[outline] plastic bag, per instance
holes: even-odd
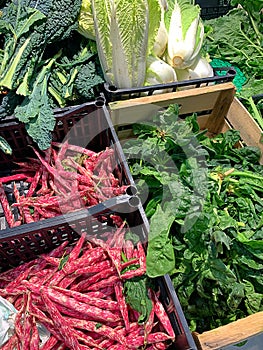
[[[0,297],[0,346],[2,346],[9,338],[13,333],[14,331],[14,326],[15,316],[17,312],[17,311],[11,303],[4,299],[4,298]]]
[[[12,304],[5,299],[0,296],[0,346],[2,346],[14,333],[14,327],[15,319],[17,311]],[[50,334],[48,330],[42,325],[41,324],[37,324],[38,329],[41,342],[41,344],[43,344],[47,341],[50,336]]]

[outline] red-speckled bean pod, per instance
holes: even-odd
[[[108,326],[104,325],[98,326],[97,322],[82,320],[71,318],[66,318],[72,325],[72,327],[92,332],[97,333],[110,339],[114,340],[119,343],[123,345],[126,345],[126,341],[125,337],[120,334],[114,329]]]
[[[115,293],[117,302],[118,302],[120,311],[124,322],[126,331],[129,332],[130,328],[130,324],[128,312],[128,306],[126,302],[125,297],[123,293],[123,286],[121,281],[119,281],[114,284]]]
[[[54,348],[54,347],[59,341],[55,336],[51,334],[51,336],[49,338],[41,348],[41,350],[50,350]]]
[[[100,290],[106,287],[114,286],[114,284],[120,280],[119,276],[115,275],[112,275],[107,278],[103,279],[102,280],[98,282],[93,284],[86,289],[89,291],[93,291]]]
[[[6,221],[10,228],[12,228],[14,225],[14,221],[15,223],[14,217],[9,205],[8,200],[5,193],[4,189],[2,185],[2,183],[0,183],[0,202],[2,206],[4,214],[5,215]]]
[[[72,334],[71,327],[70,327],[68,322],[65,321],[58,310],[55,305],[49,298],[48,294],[47,294],[41,290],[41,295],[42,299],[44,302],[47,310],[54,323],[55,326],[63,338],[65,342],[65,343],[70,349],[75,350],[81,350],[81,347],[79,343],[77,338]]]
[[[160,302],[155,293],[153,290],[149,290],[150,296],[154,303],[154,311],[156,315],[161,323],[165,330],[171,338],[175,338],[175,334],[169,318],[166,312],[162,303]]]
[[[103,287],[97,288],[96,287],[100,282],[102,283],[112,276],[117,276],[116,268],[111,266],[112,267],[110,267],[95,274],[87,278],[80,281],[76,286],[72,287],[72,290],[81,291],[85,291],[91,290],[95,291],[108,286],[108,285],[104,283]]]
[[[161,332],[157,332],[153,333],[150,333],[147,338],[147,341],[145,338],[145,336],[129,337],[128,336],[127,342],[130,346],[135,348],[140,347],[145,345],[145,342],[146,340],[148,345],[149,344],[163,342],[170,340],[171,340],[171,337],[165,333]]]
[[[100,298],[93,297],[88,293],[86,294],[75,291],[64,289],[57,287],[52,287],[57,291],[66,296],[71,297],[78,301],[91,305],[96,306],[101,309],[110,310],[119,310],[119,306],[117,301],[111,300],[104,300]]]
[[[1,348],[1,350],[11,350],[15,349],[18,343],[18,339],[16,335],[17,334],[13,334],[9,339]]]
[[[33,181],[31,183],[28,191],[26,195],[27,197],[31,197],[34,194],[39,183],[40,178],[42,174],[42,168],[39,168],[35,173],[34,178],[33,176]]]
[[[51,288],[41,287],[41,291],[42,289],[49,298],[51,300],[62,305],[65,305],[70,309],[76,310],[84,315],[85,315],[89,316],[91,320],[104,321],[106,320],[114,322],[115,321],[117,321],[121,318],[117,315],[112,313],[111,311],[103,309],[97,308],[99,307],[89,305],[85,303],[80,302],[70,297]]]
[[[35,318],[33,316],[32,325],[32,334],[30,344],[30,350],[39,350],[40,338]]]

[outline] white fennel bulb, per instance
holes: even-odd
[[[205,78],[212,77],[214,76],[214,72],[213,69],[209,63],[206,58],[198,56],[194,63],[191,67],[183,69],[175,69],[178,81],[185,81],[190,80],[201,79]],[[189,85],[184,87],[180,87],[179,90],[183,90],[192,88],[195,86],[191,85]],[[207,83],[203,84],[199,86],[207,85]],[[209,83],[212,84],[214,83]]]
[[[159,0],[160,5],[161,9],[161,19],[157,34],[155,40],[153,47],[153,55],[154,55],[161,58],[163,55],[166,49],[168,41],[168,33],[166,27],[165,28],[164,17],[165,11],[169,10],[168,9],[168,4],[166,0]]]
[[[161,59],[155,56],[151,55],[147,58],[147,66],[145,84],[146,86],[160,84],[165,84],[175,82],[177,81],[177,77],[174,69],[168,64]],[[160,90],[156,90],[156,93],[162,93],[171,91],[171,89],[164,89]]]
[[[168,11],[165,12],[164,19],[165,25],[168,32],[167,54],[166,58],[168,63],[176,69],[182,69],[190,67],[194,62],[202,47],[204,36],[204,27],[200,15],[200,9],[199,5],[190,4],[188,0],[168,0]]]
[[[214,76],[214,72],[213,69],[209,63],[206,58],[197,56],[199,57],[197,59],[194,63],[189,69],[189,73],[190,77],[189,79],[195,79],[202,78],[213,77]]]

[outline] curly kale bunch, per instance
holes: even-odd
[[[96,45],[94,41],[85,38],[78,33],[78,18],[82,0],[14,0],[1,2],[0,31],[0,98],[0,119],[13,114],[24,123],[28,134],[38,145],[42,149],[47,149],[50,145],[52,132],[55,126],[54,108],[81,103],[94,98],[94,88],[102,82],[102,75],[99,70]]]

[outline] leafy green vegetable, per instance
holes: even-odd
[[[1,37],[0,50],[0,88],[1,94],[0,119],[15,113],[19,120],[25,124],[27,132],[42,150],[50,146],[51,134],[55,125],[54,108],[81,103],[94,99],[97,87],[103,82],[102,74],[97,55],[96,43],[84,37],[77,32],[81,0],[50,1],[21,0],[6,2],[1,11],[0,26]]]
[[[12,153],[12,149],[8,142],[2,137],[0,135],[0,149],[5,153],[11,155]]]
[[[204,27],[200,17],[200,9],[199,5],[193,5],[187,0],[168,0],[168,11],[165,12],[164,21],[168,33],[167,54],[167,61],[173,68],[182,69],[192,66],[202,47],[204,35]]]
[[[20,88],[20,93],[24,95],[28,94],[29,92],[27,88],[29,79],[32,75],[33,69],[32,69],[41,58],[43,49],[43,45],[41,42],[41,36],[38,30],[39,27],[43,26],[47,19],[39,10],[23,6],[19,4],[12,3],[1,11],[3,12],[0,22],[0,31],[5,34],[4,55],[1,62],[0,75],[0,86],[4,86],[8,89],[16,89],[22,82],[24,86],[23,92]]]
[[[147,268],[149,272],[147,273],[149,277],[156,277],[151,275],[151,271],[154,270],[156,275],[163,275],[164,271],[170,272],[174,269],[175,261],[172,243],[169,234],[171,226],[174,221],[174,217],[169,214],[171,213],[164,213],[158,204],[156,211],[152,217],[151,224],[152,228],[150,232],[148,245],[147,252]]]
[[[262,243],[263,233],[263,166],[259,164],[260,153],[257,148],[247,146],[240,148],[235,147],[241,137],[237,130],[230,130],[213,138],[209,138],[199,130],[195,114],[179,120],[179,106],[171,105],[164,111],[159,111],[148,123],[132,125],[137,138],[126,143],[123,147],[133,175],[139,185],[147,183],[148,197],[144,205],[147,215],[150,220],[150,228],[147,255],[147,274],[152,277],[169,273],[191,329],[200,332],[212,329],[263,309],[263,284],[262,269],[263,247]]]
[[[99,0],[92,0],[92,7],[98,52],[105,80],[110,84],[120,88],[127,88],[143,86],[145,78],[147,54],[150,50],[149,44],[153,46],[152,36],[157,33],[161,16],[161,11],[158,0],[143,0],[131,1],[127,0],[113,1],[108,0],[103,2]]]
[[[92,100],[94,97],[94,87],[99,86],[104,81],[100,75],[98,75],[94,62],[90,62],[85,65],[82,65],[77,74],[76,77],[75,85],[79,95],[83,100]]]
[[[82,0],[82,2],[78,20],[78,32],[82,34],[84,36],[90,39],[95,40],[95,33],[93,17],[92,11],[91,0]]]
[[[146,275],[140,277],[136,277],[128,280],[124,282],[124,291],[126,302],[135,310],[140,314],[138,321],[140,323],[144,323],[148,318],[152,309],[152,302],[148,295],[149,281]]]
[[[251,25],[245,9],[238,8],[230,11],[227,15],[206,21],[206,26],[211,26],[212,29],[206,37],[205,47],[209,54],[216,58],[221,58],[232,63],[237,65],[248,77],[253,77],[262,76],[262,48],[258,41],[257,34]],[[253,74],[250,73],[252,69]]]
[[[75,34],[68,41],[63,42],[62,53],[56,61],[55,67],[52,70],[49,83],[48,90],[52,96],[56,104],[62,107],[70,103],[73,104],[85,102],[94,99],[95,94],[95,90],[103,81],[98,60],[96,46],[95,42]]]
[[[47,92],[48,79],[51,67],[54,62],[56,58],[54,58],[45,66],[44,66],[34,82],[33,89],[31,95],[25,98],[21,105],[16,107],[15,114],[18,119],[25,124],[27,132],[37,143],[40,149],[46,150],[50,145],[52,137],[51,133],[54,129],[55,125],[55,119],[53,111],[49,103]]]
[[[17,105],[18,105],[23,101],[23,97],[21,95],[17,95],[13,90],[10,90],[6,95],[2,95],[0,107],[0,119],[4,118],[7,116],[13,115],[15,109]]]
[[[247,82],[243,85],[241,89],[237,94],[238,95],[262,128],[263,124],[261,108],[256,106],[252,97],[262,92],[263,70],[263,25],[262,0],[249,1],[247,0],[232,0],[231,4],[235,6],[238,4],[243,5],[232,10],[226,15],[213,19],[205,21],[207,34],[204,42],[203,49],[208,52],[212,59],[222,59],[237,67],[247,77]]]
[[[6,37],[4,48],[5,56],[2,62],[0,76],[0,86],[4,86],[10,89],[17,88],[20,84],[24,84],[25,88],[18,91],[24,95],[30,94],[24,83],[25,77],[27,80],[27,85],[33,73],[35,65],[41,60],[44,51],[47,45],[63,39],[67,38],[77,26],[77,18],[80,8],[81,2],[80,0],[72,2],[71,0],[57,1],[35,1],[20,0],[17,4],[13,2],[2,10],[3,14],[0,25],[4,30]]]
[[[258,24],[261,20],[262,5],[262,0],[252,0],[254,1],[246,0],[231,0],[231,4],[232,6],[236,6],[241,5],[243,9],[245,9],[248,15],[257,37],[258,38],[257,43],[261,45],[262,34],[259,29]]]

